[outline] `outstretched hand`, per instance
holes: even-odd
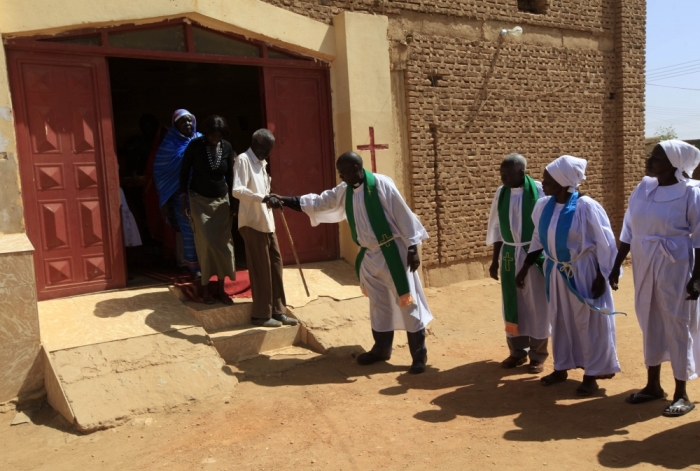
[[[419,268],[420,264],[420,259],[417,251],[417,247],[415,245],[408,248],[407,259],[407,266],[411,272],[415,272]]]

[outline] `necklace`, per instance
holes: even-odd
[[[222,158],[223,149],[222,148],[221,142],[218,142],[216,149],[216,160],[214,160],[210,151],[210,145],[205,145],[209,163],[212,170],[216,170],[219,166]]]

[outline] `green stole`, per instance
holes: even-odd
[[[377,190],[376,179],[373,173],[364,169],[365,178],[364,183],[364,203],[370,223],[387,263],[390,273],[398,294],[400,306],[404,307],[413,303],[405,265],[401,258],[400,253],[382,206]],[[346,190],[345,206],[346,217],[350,227],[353,241],[358,245],[353,203],[353,189],[349,184]],[[360,268],[366,251],[366,247],[361,247],[355,262],[355,268],[358,279],[360,276]]]
[[[501,236],[504,242],[501,255],[501,282],[506,328],[506,332],[513,335],[519,335],[518,326],[518,316],[515,257],[517,247],[513,246],[514,241],[510,226],[510,201],[511,189],[503,186],[501,190],[498,202],[498,213]],[[531,241],[534,228],[534,224],[532,220],[532,212],[539,197],[538,189],[533,179],[525,174],[522,206],[521,227],[521,241]],[[522,247],[527,253],[529,245]]]

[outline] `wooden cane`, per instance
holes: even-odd
[[[291,246],[301,277],[307,296],[310,297],[310,293],[300,264],[293,239],[290,231],[287,224],[286,219],[283,212],[284,210],[283,208],[279,208],[280,210],[280,215],[284,226],[288,235]]]

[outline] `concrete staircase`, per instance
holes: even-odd
[[[207,333],[213,345],[224,360],[229,364],[234,364],[240,361],[250,359],[262,354],[305,343],[303,342],[301,326],[284,326],[277,328],[268,328],[255,326],[250,323],[253,302],[249,299],[235,298],[235,305],[227,306],[218,303],[213,305],[191,302],[181,293],[179,289],[173,286],[170,291],[180,299],[187,308],[190,314],[199,321]],[[288,311],[287,316],[294,317],[292,312]]]

